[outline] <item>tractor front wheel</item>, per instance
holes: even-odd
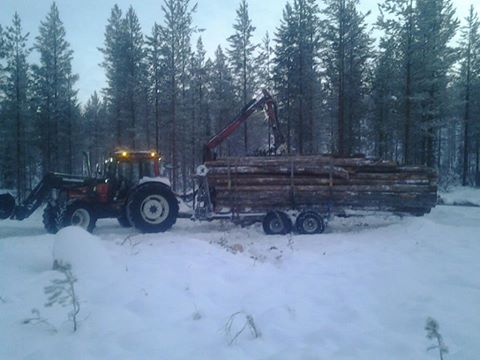
[[[54,206],[49,203],[45,208],[43,214],[43,221],[44,227],[47,232],[51,234],[56,234],[60,229],[61,228],[60,215],[61,212],[59,207],[58,206]]]
[[[82,228],[88,231],[88,232],[92,232],[95,227],[96,223],[96,218],[93,212],[89,206],[80,202],[75,202],[67,206],[63,221],[63,226],[77,226]]]
[[[145,233],[153,233],[164,232],[170,229],[175,223],[178,215],[179,209],[178,201],[172,191],[164,186],[159,184],[151,183],[140,187],[130,195],[127,205],[127,213],[129,221],[138,229]]]

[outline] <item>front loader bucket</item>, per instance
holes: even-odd
[[[0,219],[2,220],[7,219],[12,215],[14,211],[16,206],[14,197],[10,194],[4,194],[0,195]]]

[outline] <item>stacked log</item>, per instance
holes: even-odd
[[[330,156],[280,156],[278,157],[250,157],[228,158],[207,162],[209,186],[212,192],[212,201],[216,210],[227,208],[237,212],[268,211],[274,209],[296,209],[308,207],[318,207],[325,210],[332,209],[359,209],[403,212],[421,215],[428,212],[435,206],[437,198],[437,177],[434,170],[421,166],[399,166],[397,162],[362,158],[337,158]]]

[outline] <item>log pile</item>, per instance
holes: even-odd
[[[429,168],[420,166],[399,166],[396,162],[361,158],[337,158],[329,156],[282,156],[280,157],[252,157],[228,158],[207,162],[209,186],[212,192],[212,201],[216,210],[225,208],[229,208],[237,212],[268,211],[274,209],[300,208],[315,206],[325,210],[330,209],[355,209],[403,212],[419,215],[427,213],[437,202],[437,177],[435,171]]]

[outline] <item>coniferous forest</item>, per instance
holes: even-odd
[[[114,6],[106,19],[103,45],[100,49],[107,81],[105,87],[94,92],[86,103],[80,103],[77,93],[78,76],[72,66],[73,52],[57,6],[53,3],[34,35],[23,31],[21,16],[15,13],[11,22],[0,27],[0,188],[16,189],[20,199],[49,171],[81,174],[86,172],[82,152],[89,152],[93,163],[101,163],[112,149],[155,149],[162,154],[170,174],[173,187],[178,191],[186,191],[191,185],[191,176],[202,159],[202,145],[234,118],[236,114],[261,88],[268,88],[279,105],[279,118],[290,154],[332,153],[342,156],[361,154],[411,164],[424,164],[438,169],[440,185],[458,184],[480,186],[480,20],[472,5],[466,18],[459,19],[450,0],[380,0],[378,19],[367,21],[370,14],[360,12],[358,0],[292,0],[288,2],[274,32],[264,34],[260,43],[254,42],[256,29],[249,15],[248,1],[240,0],[232,19],[231,36],[209,57],[202,42],[202,32],[193,21],[197,5],[189,0],[163,0],[162,12],[152,29],[142,29],[134,7],[124,9]],[[269,128],[261,117],[247,123],[219,149],[219,155],[251,154],[268,140]]]

